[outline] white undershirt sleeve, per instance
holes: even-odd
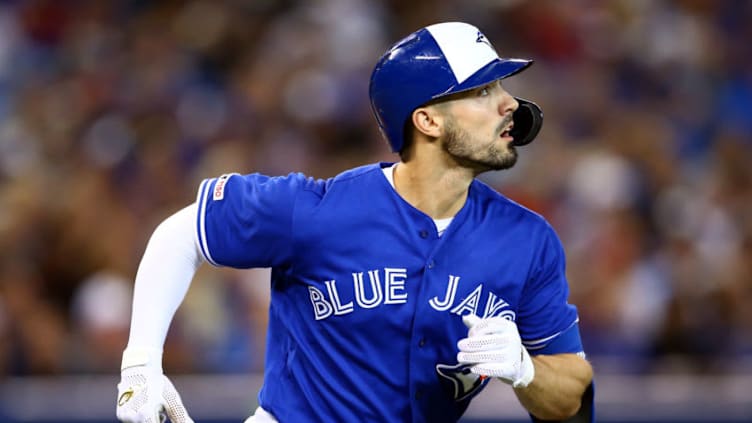
[[[130,333],[127,349],[144,349],[156,352],[160,357],[169,326],[177,309],[183,300],[197,269],[204,260],[196,244],[195,229],[198,206],[194,203],[177,212],[163,221],[154,231],[147,245],[136,275],[132,309]]]

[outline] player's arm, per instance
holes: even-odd
[[[147,245],[136,275],[129,340],[123,356],[116,411],[118,419],[125,422],[159,422],[159,413],[165,412],[173,422],[192,422],[185,409],[176,390],[162,372],[162,349],[169,326],[190,285],[194,275],[203,260],[195,241],[195,225],[198,207],[194,204],[179,211],[166,219],[156,228]]]
[[[458,342],[459,352],[457,358],[460,363],[469,364],[472,372],[479,375],[495,377],[512,386],[522,405],[537,419],[548,421],[562,421],[574,416],[584,404],[583,415],[593,415],[590,411],[592,400],[584,395],[592,380],[593,374],[591,366],[579,353],[560,353],[564,351],[581,351],[579,332],[576,323],[557,335],[553,340],[546,339],[535,343],[547,342],[545,347],[534,350],[538,355],[532,357],[522,342],[516,323],[499,316],[482,319],[474,315],[463,316],[463,321],[469,329],[468,336]],[[592,421],[588,417],[581,421]]]
[[[521,404],[533,415],[542,420],[564,420],[576,414],[581,406],[583,395],[593,378],[593,369],[586,359],[576,354],[555,354],[553,355],[539,355],[531,357],[535,376],[527,387],[520,387],[513,389]]]

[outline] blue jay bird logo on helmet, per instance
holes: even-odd
[[[478,31],[477,34],[476,42],[478,43],[482,43],[486,44],[490,47],[495,50],[493,46],[483,33],[480,31]]]

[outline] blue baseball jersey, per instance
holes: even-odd
[[[467,201],[440,237],[432,219],[403,200],[386,179],[382,169],[392,164],[382,162],[353,169],[324,181],[297,174],[279,177],[231,174],[203,181],[198,194],[197,238],[203,255],[212,264],[239,268],[272,267],[271,297],[264,384],[258,398],[260,405],[282,422],[359,421],[456,422],[488,380],[471,374],[466,366],[456,365],[457,341],[468,335],[461,316],[471,312],[481,317],[502,316],[515,320],[524,344],[532,354],[582,352],[575,307],[567,303],[568,292],[563,249],[554,231],[542,217],[508,199],[476,179],[470,186]]]

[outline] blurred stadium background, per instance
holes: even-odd
[[[467,20],[481,27],[503,55],[535,58],[537,62],[524,76],[507,81],[507,90],[540,103],[547,117],[538,141],[522,150],[518,167],[484,178],[500,191],[548,217],[567,247],[572,302],[579,307],[584,343],[596,370],[599,421],[752,422],[752,2],[741,0],[538,0],[416,0],[410,1],[324,0],[188,1],[0,0],[0,422],[112,422],[120,355],[127,338],[133,276],[149,235],[160,220],[193,200],[199,180],[229,171],[283,174],[298,170],[320,178],[366,162],[396,160],[378,133],[368,105],[367,86],[372,65],[388,44],[424,25],[445,20]],[[265,270],[240,271],[203,267],[168,334],[164,365],[199,421],[240,421],[254,408],[262,364],[268,290]],[[504,387],[493,383],[471,408],[466,421],[524,421],[525,415]]]

